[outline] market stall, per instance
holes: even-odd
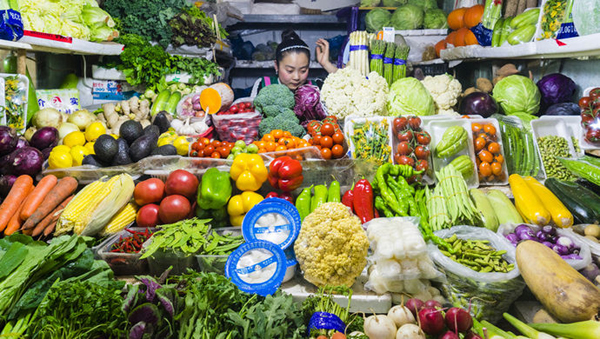
[[[244,27],[233,4],[188,4],[183,1],[72,1],[71,7],[47,0],[43,14],[28,1],[20,0],[10,10],[22,18],[8,26],[15,41],[1,40],[0,47],[16,51],[6,58],[0,80],[2,114],[0,134],[0,337],[37,338],[300,338],[326,339],[429,338],[600,338],[600,259],[600,87],[591,86],[564,63],[566,72],[545,72],[536,59],[554,56],[594,56],[599,49],[592,39],[600,31],[580,22],[582,10],[575,2],[513,1],[456,2],[450,10],[435,1],[361,1],[361,5],[320,20],[335,24],[342,17],[348,17],[347,52],[341,51],[339,69],[327,75],[321,86],[283,82],[261,86],[252,97],[233,87],[226,55],[237,51],[226,36]],[[17,56],[25,51],[85,54],[93,60],[80,79],[70,75],[60,89],[38,88]],[[85,74],[91,70],[94,83],[90,98],[84,100]],[[271,45],[251,53],[261,58],[279,48]],[[110,58],[92,58],[92,54],[114,55]],[[579,36],[565,34],[575,26]],[[526,65],[518,58],[535,59]]]

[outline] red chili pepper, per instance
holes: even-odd
[[[353,189],[349,189],[351,190],[346,191],[343,196],[342,199],[342,203],[350,208],[351,208],[352,212],[354,212],[354,205],[353,207],[354,201],[354,193]]]
[[[353,204],[354,210],[356,214],[360,219],[363,224],[373,219],[374,218],[373,195],[373,190],[371,185],[368,180],[364,179],[360,179],[356,184],[354,190],[354,197]]]

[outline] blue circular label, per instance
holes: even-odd
[[[286,262],[288,267],[292,266],[298,263],[297,261],[293,247],[290,247],[284,251],[286,258]]]
[[[287,269],[286,256],[282,249],[273,243],[265,241],[256,241],[248,243],[244,243],[240,247],[230,254],[226,263],[225,273],[239,289],[245,292],[266,296],[275,293],[282,283]],[[275,269],[270,277],[264,281],[253,282],[250,274],[261,271],[272,265],[275,265]],[[251,258],[246,257],[250,256],[261,253],[261,257]],[[239,265],[243,257],[244,265]]]
[[[269,241],[266,237],[270,236],[278,238],[279,241],[271,241],[284,250],[291,246],[298,236],[301,225],[301,220],[297,208],[292,204],[280,198],[268,198],[253,207],[245,216],[242,223],[242,233],[246,242],[260,241],[258,240]],[[283,225],[267,226],[261,226],[257,224],[260,218],[271,213],[280,215],[287,220]]]

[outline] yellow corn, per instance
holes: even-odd
[[[114,234],[119,232],[125,229],[130,224],[135,221],[138,208],[135,203],[130,202],[123,207],[109,222],[104,228],[100,234],[102,236],[110,234]]]
[[[100,179],[85,186],[66,206],[57,222],[56,228],[54,234],[55,236],[69,232],[75,229],[76,225],[84,223],[84,217],[89,216],[98,203],[101,196],[100,192],[105,186],[105,177]]]

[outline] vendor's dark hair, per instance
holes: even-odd
[[[277,46],[276,51],[276,57],[277,63],[281,62],[284,57],[288,54],[293,52],[296,53],[305,53],[310,61],[310,50],[308,46],[297,34],[297,33],[290,29],[289,29],[282,32],[282,42]]]

